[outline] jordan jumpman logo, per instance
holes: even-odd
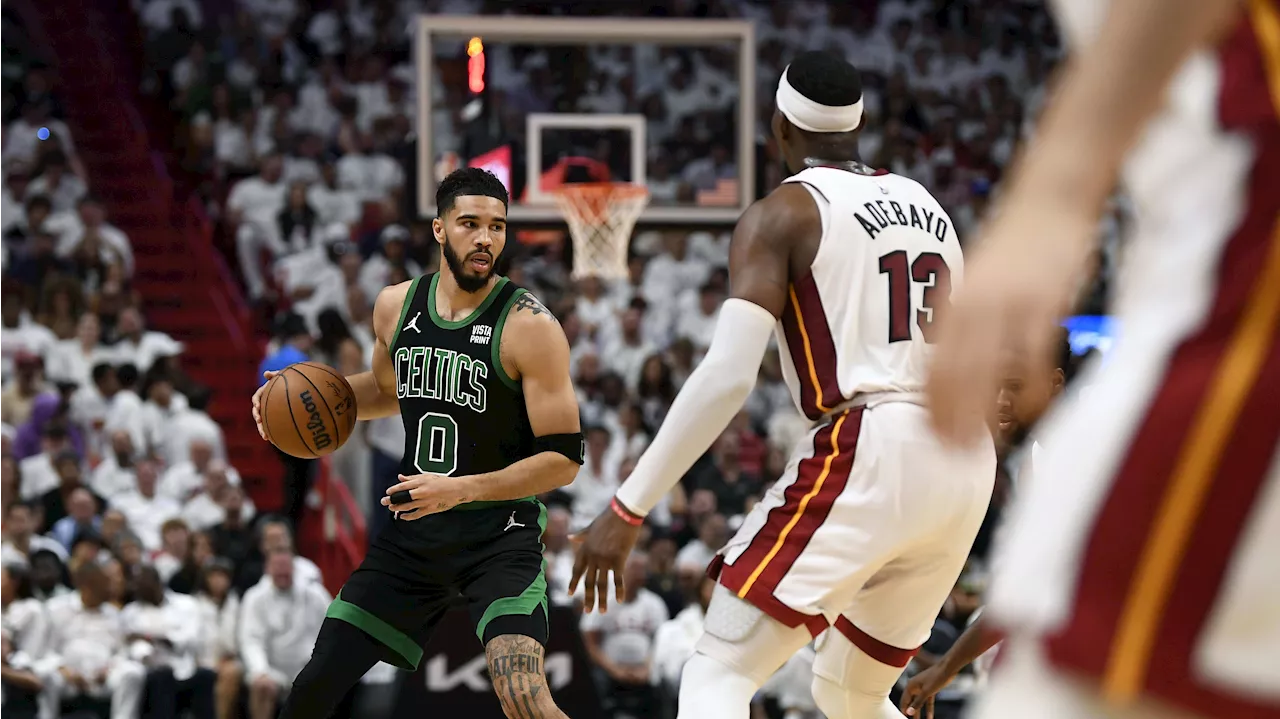
[[[516,527],[526,527],[526,525],[522,523],[516,522],[515,517],[515,511],[512,511],[508,521],[507,526],[503,529],[504,532]]]
[[[418,312],[414,316],[409,323],[407,323],[403,329],[407,330],[411,328],[416,332],[420,333],[420,330],[416,324],[422,312]]]

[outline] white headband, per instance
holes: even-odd
[[[787,76],[789,65],[780,78],[776,95],[776,104],[779,111],[796,127],[810,132],[829,133],[849,132],[857,129],[862,119],[863,103],[861,98],[853,104],[845,106],[829,106],[817,103],[797,91],[789,82]]]

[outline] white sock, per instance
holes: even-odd
[[[749,719],[751,700],[759,688],[753,680],[736,672],[724,664],[702,653],[695,653],[684,666],[680,685],[678,719]]]

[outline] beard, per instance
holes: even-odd
[[[491,253],[483,250],[475,250],[471,252],[464,258],[460,258],[453,249],[446,233],[446,238],[442,246],[442,253],[447,264],[458,285],[464,292],[473,293],[478,292],[486,286],[494,270],[495,259]],[[482,274],[473,273],[464,262],[477,253],[485,255],[489,258],[489,269]]]

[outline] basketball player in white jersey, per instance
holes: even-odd
[[[1057,5],[1062,28],[1074,52],[1036,135],[985,231],[970,277],[946,321],[929,388],[934,422],[950,441],[963,444],[989,400],[1001,353],[1017,347],[1044,353],[1048,328],[1061,313],[1089,253],[1099,210],[1120,176],[1139,211],[1114,296],[1121,336],[1091,382],[1087,400],[1072,395],[1047,418],[1035,479],[1017,501],[996,559],[987,612],[1011,632],[1006,657],[976,715],[984,719],[1036,717],[1280,717],[1280,375],[1280,8],[1274,0],[1064,0]]]
[[[605,610],[610,570],[620,596],[622,570],[645,515],[723,431],[753,388],[769,339],[776,334],[787,382],[797,406],[814,424],[783,473],[711,566],[718,581],[695,654],[684,667],[679,703],[680,719],[747,719],[752,695],[779,666],[819,634],[812,695],[829,719],[876,719],[900,716],[887,697],[902,669],[922,644],[961,570],[989,503],[996,469],[992,442],[959,450],[946,449],[931,433],[921,396],[935,315],[944,311],[964,269],[961,249],[948,215],[928,192],[913,180],[869,168],[858,160],[857,142],[862,120],[861,86],[856,69],[834,54],[806,52],[788,66],[778,84],[773,132],[787,165],[796,174],[745,213],[735,230],[730,252],[731,298],[724,302],[709,352],[682,388],[654,441],[606,511],[586,530],[575,561],[573,584],[586,579],[586,608]]]

